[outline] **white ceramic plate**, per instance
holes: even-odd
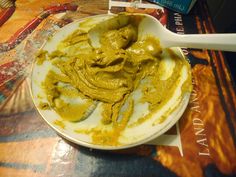
[[[41,65],[34,64],[32,69],[31,82],[31,93],[36,107],[43,118],[55,131],[68,140],[80,145],[92,148],[110,150],[127,148],[142,144],[151,140],[161,135],[169,129],[179,120],[187,106],[189,100],[190,94],[189,92],[181,94],[181,87],[183,83],[187,78],[190,72],[188,68],[186,67],[182,69],[180,82],[171,98],[162,109],[157,112],[149,119],[137,126],[133,127],[127,127],[122,133],[119,139],[120,145],[116,146],[94,144],[90,134],[77,133],[76,130],[83,129],[90,129],[97,126],[102,126],[100,122],[101,118],[101,107],[99,103],[96,108],[86,120],[79,122],[74,122],[64,121],[60,117],[54,110],[43,110],[38,108],[39,102],[47,102],[46,96],[41,86],[41,85],[52,66],[49,61],[46,61]],[[53,36],[42,48],[42,50],[46,50],[50,52],[54,51],[59,43],[75,30],[79,28],[86,29],[102,21],[114,17],[111,15],[99,15],[79,20],[65,26],[56,32]],[[139,116],[147,112],[147,104],[141,104],[137,103],[134,109],[134,113],[128,123],[132,123]],[[166,72],[171,72],[171,68],[172,62],[168,55],[164,51],[164,62],[167,67]],[[154,124],[157,120],[169,110],[175,108],[162,123]],[[184,59],[184,56],[179,48],[172,48],[173,51]],[[63,121],[64,125],[64,127],[59,126],[54,123],[58,120]],[[137,90],[134,97],[138,97],[139,94]],[[81,23],[84,23],[82,27]]]

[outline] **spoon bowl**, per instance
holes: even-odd
[[[137,14],[133,13],[131,14],[122,14],[110,16],[112,17],[107,20],[103,21],[97,25],[89,31],[89,35],[91,40],[91,44],[95,47],[99,47],[99,41],[100,35],[104,32],[108,30],[115,29],[122,27],[128,24],[129,21],[138,21],[138,30],[139,38],[146,37],[144,36],[151,35],[159,39],[162,48],[177,47],[181,47],[201,49],[221,50],[224,51],[236,51],[236,33],[218,34],[192,34],[182,35],[174,33],[165,28],[157,19],[149,15],[145,14]]]

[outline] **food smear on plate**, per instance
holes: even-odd
[[[152,115],[163,107],[173,95],[177,86],[180,82],[182,72],[188,72],[188,77],[183,83],[181,88],[182,93],[191,92],[192,87],[190,69],[189,63],[183,57],[176,54],[170,49],[163,50],[160,46],[159,40],[151,35],[144,38],[139,38],[137,25],[131,22],[116,29],[112,29],[105,32],[100,36],[100,47],[95,48],[91,44],[88,32],[80,29],[77,30],[60,42],[56,50],[50,53],[46,51],[41,51],[38,55],[37,65],[41,65],[46,61],[50,61],[53,65],[52,69],[48,72],[42,86],[47,98],[47,103],[40,103],[42,109],[50,108],[56,111],[64,121],[80,122],[88,118],[93,111],[101,104],[101,125],[88,129],[80,129],[75,131],[78,133],[92,134],[93,143],[98,144],[115,146],[119,145],[119,138],[125,128],[139,125],[149,119]],[[139,104],[148,104],[147,112],[131,121],[136,110],[135,107]],[[175,108],[173,107],[155,121],[152,124],[162,123],[165,119]],[[167,65],[163,58],[163,52],[167,53],[170,59],[170,66]],[[74,101],[79,97],[81,101]]]

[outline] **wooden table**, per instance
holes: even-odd
[[[235,86],[231,78],[227,64],[222,53],[217,51],[183,49],[191,64],[194,87],[188,107],[181,119],[172,129],[148,145],[143,145],[129,149],[117,151],[104,151],[88,149],[68,142],[56,134],[43,120],[34,107],[29,92],[29,69],[34,54],[49,35],[61,27],[74,20],[87,16],[98,14],[107,13],[110,7],[110,12],[116,13],[123,11],[137,11],[152,14],[171,30],[178,33],[214,33],[214,31],[205,1],[199,1],[189,15],[182,15],[162,8],[154,9],[142,9],[114,7],[114,3],[103,0],[82,0],[73,2],[69,0],[58,0],[51,2],[45,0],[37,1],[27,1],[19,0],[0,9],[0,57],[0,177],[39,177],[43,176],[58,177],[96,176],[109,177],[121,176],[125,177],[132,176],[177,176],[208,177],[225,175],[230,176],[236,176],[236,103]]]

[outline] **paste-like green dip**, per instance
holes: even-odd
[[[130,117],[133,113],[134,102],[130,99],[128,100],[129,96],[140,84],[143,79],[148,79],[150,82],[142,87],[142,91],[143,95],[141,101],[149,103],[149,108],[150,114],[140,118],[130,126],[134,126],[143,122],[154,112],[162,107],[170,98],[178,82],[182,66],[185,65],[189,68],[188,62],[175,54],[169,49],[169,54],[175,62],[175,66],[171,76],[166,80],[162,80],[160,76],[162,71],[160,66],[162,50],[158,40],[152,36],[147,36],[143,39],[138,39],[137,26],[129,24],[121,28],[107,31],[100,38],[101,47],[97,48],[91,47],[87,32],[77,30],[58,45],[58,50],[50,54],[43,52],[38,56],[38,64],[42,64],[46,58],[52,61],[54,66],[60,69],[60,74],[51,70],[47,75],[43,85],[50,107],[54,109],[63,119],[71,121],[80,121],[84,119],[87,114],[86,112],[94,103],[95,100],[103,103],[102,120],[103,125],[113,123],[114,129],[111,131],[94,130],[93,139],[96,144],[117,145],[119,134],[126,126]],[[74,104],[65,102],[61,97],[62,95],[73,98],[80,97],[86,101],[81,104]],[[182,92],[191,91],[191,78],[189,77],[183,87]],[[128,109],[123,111],[119,122],[118,119],[121,113],[120,109],[128,101]],[[64,83],[63,87],[58,83]],[[65,85],[70,86],[68,89]]]

